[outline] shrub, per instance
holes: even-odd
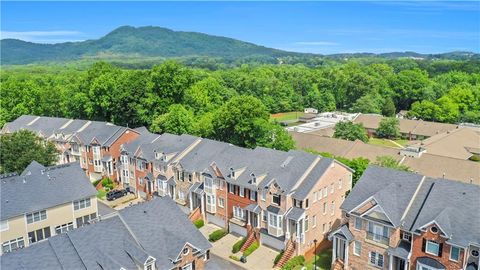
[[[274,265],[276,265],[281,258],[284,252],[284,250],[283,250],[278,254],[277,254],[274,260]]]
[[[248,238],[243,238],[241,239],[234,244],[232,248],[232,253],[236,253],[240,251],[241,247],[243,246],[247,239]]]
[[[473,155],[469,158],[469,160],[477,162],[480,162],[480,155],[475,155],[477,154]]]
[[[92,183],[95,188],[101,180],[97,180]]]
[[[296,267],[294,266],[303,265],[305,261],[305,260],[304,256],[295,256],[286,263],[281,269],[284,270],[291,270]]]
[[[240,258],[234,255],[230,255],[229,258],[236,261],[240,261]]]
[[[199,229],[200,228],[204,226],[204,221],[201,219],[197,219],[199,220],[195,220],[194,223],[195,227]]]
[[[243,256],[247,257],[248,256],[252,253],[257,249],[258,249],[259,245],[259,243],[260,242],[256,241],[254,242],[244,251]]]
[[[220,229],[213,232],[209,235],[209,240],[210,242],[214,242],[217,241],[223,237],[227,234],[227,231],[224,229]]]
[[[113,189],[113,182],[110,178],[106,178],[102,180],[102,186],[105,188],[109,189],[109,190]]]

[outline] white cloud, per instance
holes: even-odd
[[[295,42],[295,45],[299,45],[316,46],[332,46],[339,45],[339,44],[335,42],[323,41],[304,41],[300,42]]]
[[[50,43],[56,43],[70,41],[77,41],[79,37],[83,35],[83,33],[76,31],[69,31],[64,30],[60,31],[0,31],[0,35],[1,39],[19,39],[25,41],[33,42]]]

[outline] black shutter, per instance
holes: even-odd
[[[423,241],[422,244],[422,252],[425,252],[426,246],[426,239],[421,240]]]
[[[439,243],[439,251],[438,256],[441,257],[442,257],[442,255],[443,243]]]

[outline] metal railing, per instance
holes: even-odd
[[[367,230],[367,234],[366,238],[370,240],[372,240],[376,242],[381,243],[385,245],[389,245],[389,237],[386,237],[382,235],[373,233],[374,232],[368,232]]]

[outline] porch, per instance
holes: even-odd
[[[345,224],[329,234],[328,239],[333,242],[332,257],[332,268],[337,269],[344,269],[344,267],[349,265],[348,263],[349,257],[348,246],[350,242],[354,240],[354,238],[347,225]],[[338,268],[341,266],[343,268]]]
[[[409,269],[408,266],[408,258],[410,251],[411,246],[409,242],[402,240],[401,240],[396,248],[390,248],[386,251],[389,256],[389,270],[405,270]]]

